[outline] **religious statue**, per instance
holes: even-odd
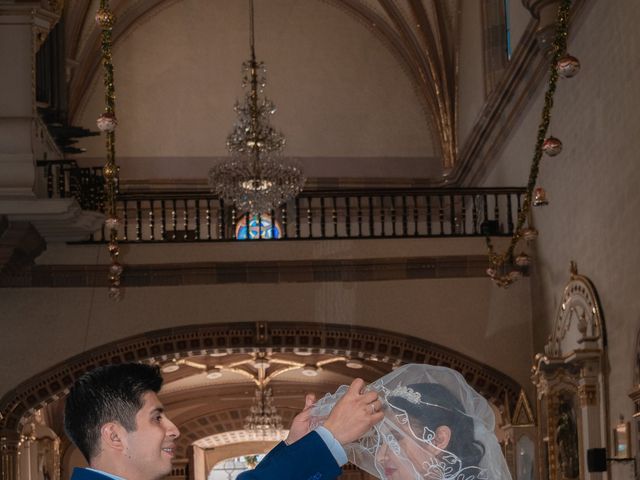
[[[575,414],[571,402],[567,399],[561,399],[555,433],[555,439],[558,451],[558,455],[559,469],[562,479],[576,479],[579,475],[579,462],[578,435]]]

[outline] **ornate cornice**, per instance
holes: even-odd
[[[206,285],[236,283],[297,283],[339,281],[346,282],[379,281],[436,278],[486,278],[486,257],[481,255],[458,256],[361,259],[266,261],[185,263],[181,264],[128,265],[122,277],[123,285],[130,287]],[[106,273],[109,266],[99,265],[36,265],[0,276],[0,287],[91,287],[106,286],[108,282]]]

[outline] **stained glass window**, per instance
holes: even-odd
[[[241,240],[272,239],[277,239],[281,237],[281,228],[278,222],[273,222],[271,216],[267,214],[259,215],[261,216],[256,215],[250,218],[249,223],[249,227],[247,230],[247,216],[244,216],[239,219],[236,224],[236,239]]]

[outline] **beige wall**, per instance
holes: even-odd
[[[608,2],[588,2],[577,29],[570,36],[568,49],[582,62],[582,70],[576,78],[559,82],[551,124],[551,133],[564,141],[564,151],[559,157],[543,159],[538,184],[546,188],[550,201],[550,206],[534,210],[534,221],[541,234],[536,244],[536,263],[532,280],[534,341],[536,351],[540,351],[548,334],[565,284],[569,277],[569,261],[575,259],[581,273],[591,278],[598,290],[604,313],[609,347],[608,356],[610,376],[610,419],[615,422],[621,413],[628,421],[632,412],[632,403],[627,395],[633,384],[634,344],[640,324],[639,268],[640,264],[638,211],[640,207],[638,156],[640,115],[640,97],[637,86],[640,70],[637,26],[640,21],[640,8],[636,2],[620,2],[612,9]],[[484,180],[485,185],[523,184],[526,180],[541,111],[543,90],[539,89],[533,104],[520,124],[516,125],[498,164]],[[630,467],[614,465],[614,475],[627,475]]]
[[[526,385],[531,355],[527,280],[508,291],[497,290],[484,278],[339,283],[235,284],[172,287],[128,288],[122,303],[108,301],[105,289],[32,288],[28,289],[0,289],[4,334],[0,340],[0,396],[16,385],[50,366],[89,349],[120,339],[148,331],[182,325],[264,320],[277,321],[334,323],[379,328],[417,337],[454,349],[506,373]],[[41,338],[45,329],[48,355],[28,354],[36,339]]]

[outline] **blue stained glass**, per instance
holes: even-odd
[[[505,33],[506,47],[506,51],[507,59],[510,60],[512,55],[511,35],[510,14],[509,6],[510,0],[504,0],[503,4],[504,8]]]
[[[248,236],[247,235],[247,229],[245,220],[239,224],[236,233],[236,238],[239,240],[245,240],[247,239],[254,240],[259,238],[264,239],[276,239],[280,238],[280,230],[277,224],[275,226],[271,221],[270,217],[266,216],[258,218],[258,216],[255,216],[250,219],[249,223]]]

